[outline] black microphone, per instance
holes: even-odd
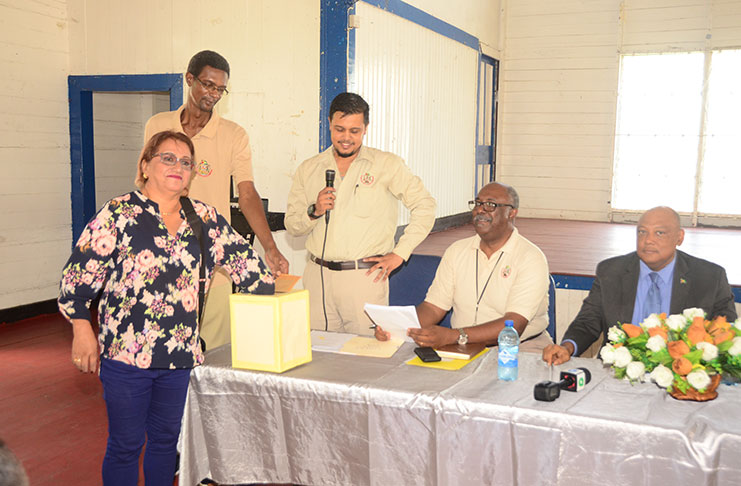
[[[335,171],[331,169],[327,169],[325,173],[326,188],[327,187],[334,187],[335,173]],[[325,213],[325,222],[328,224],[330,217],[330,212],[328,209]]]
[[[536,384],[534,388],[534,399],[541,401],[553,401],[560,396],[560,390],[564,390],[576,392],[584,388],[591,380],[591,374],[589,370],[585,368],[577,368],[560,372],[560,382],[544,381]]]

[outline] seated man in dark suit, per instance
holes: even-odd
[[[693,257],[676,249],[683,242],[684,232],[681,228],[679,215],[669,207],[656,207],[643,214],[638,223],[636,252],[602,261],[598,264],[594,283],[578,314],[565,333],[561,345],[552,344],[543,350],[543,360],[550,364],[561,364],[582,353],[594,342],[601,337],[606,342],[608,329],[620,323],[632,323],[637,325],[652,313],[679,314],[685,309],[694,307],[703,309],[709,318],[721,315],[732,321],[737,318],[733,295],[723,268],[708,261]]]

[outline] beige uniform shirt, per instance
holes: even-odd
[[[253,180],[249,138],[245,130],[236,123],[222,118],[214,111],[210,119],[200,132],[192,138],[195,149],[196,173],[190,188],[189,197],[199,200],[215,207],[220,214],[229,222],[231,213],[229,200],[231,179],[232,175],[236,183]],[[159,113],[150,118],[145,127],[145,143],[155,134],[161,131],[170,130],[185,133],[181,125],[180,116],[185,106],[181,106],[177,111]]]
[[[531,242],[520,235],[516,228],[505,245],[488,259],[480,248],[480,239],[478,235],[455,242],[445,252],[426,297],[425,301],[445,310],[454,309],[451,321],[453,329],[481,324],[500,318],[507,312],[514,312],[526,318],[529,322],[521,338],[523,340],[536,335],[547,328],[549,273],[547,261],[541,250]],[[478,276],[476,272],[476,261],[478,257]],[[476,303],[481,298],[476,313]]]
[[[351,164],[344,178],[340,177],[331,147],[300,165],[293,179],[293,183],[288,197],[285,225],[288,232],[295,236],[308,234],[306,249],[315,256],[321,256],[325,227],[325,217],[312,220],[307,213],[308,207],[315,202],[319,191],[326,186],[325,173],[327,169],[335,169],[336,176],[334,186],[337,190],[334,209],[331,213],[324,259],[332,261],[347,261],[394,252],[406,261],[412,251],[429,233],[434,223],[436,202],[425,188],[420,178],[412,174],[401,158],[393,154],[362,146],[357,157]],[[393,244],[398,220],[398,201],[402,202],[411,212],[410,221],[398,243]]]

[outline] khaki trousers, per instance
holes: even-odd
[[[201,325],[200,335],[206,343],[207,351],[227,343],[231,342],[230,312],[229,297],[232,292],[232,287],[231,280],[227,273],[221,268],[217,268],[211,285],[206,296],[205,303],[205,309]]]
[[[374,324],[363,309],[365,303],[388,305],[388,280],[374,283],[377,272],[369,276],[364,275],[368,269],[336,271],[321,267],[312,261],[308,261],[304,273],[304,288],[309,290],[311,328],[325,330],[325,321],[322,303],[322,289],[320,275],[321,268],[324,280],[324,294],[328,327],[329,331],[343,332],[361,335],[373,335],[374,331],[369,327]]]

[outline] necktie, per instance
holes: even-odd
[[[659,279],[659,275],[655,272],[650,272],[649,276],[652,281],[647,293],[643,308],[643,319],[654,313],[659,314],[661,311],[661,297],[658,283]]]

